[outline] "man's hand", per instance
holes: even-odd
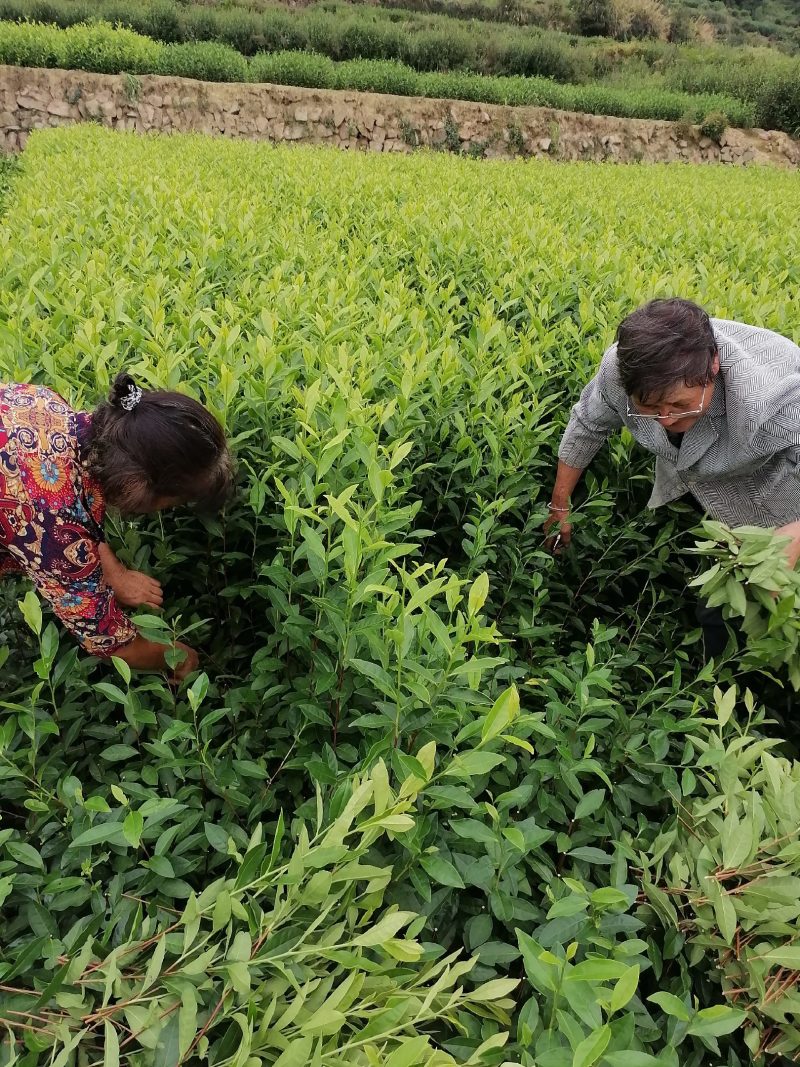
[[[776,534],[790,539],[784,548],[785,554],[792,568],[794,568],[800,558],[800,521],[796,521],[780,527],[776,530]]]
[[[135,608],[141,606],[146,606],[153,609],[160,609],[163,604],[163,593],[161,585],[157,580],[141,572],[122,568],[107,577],[116,598],[123,606]]]
[[[549,515],[544,524],[545,540],[545,548],[555,555],[559,554],[570,544],[572,532],[572,526],[569,520],[569,508],[556,508],[551,506]]]

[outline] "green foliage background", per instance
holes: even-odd
[[[280,83],[475,100],[503,104],[545,106],[603,114],[700,122],[710,112],[721,112],[725,124],[779,129],[795,135],[800,128],[800,60],[775,49],[653,40],[620,42],[602,38],[585,39],[559,30],[452,19],[448,16],[330,1],[292,11],[275,5],[259,10],[158,0],[123,5],[116,0],[0,0],[0,62],[20,65],[51,66],[107,72],[156,73],[223,81],[272,80]]]
[[[556,562],[541,547],[555,451],[570,406],[626,311],[651,296],[679,293],[703,301],[716,315],[754,321],[796,337],[798,175],[767,171],[476,163],[428,154],[395,160],[181,137],[139,139],[89,127],[34,135],[13,181],[0,231],[0,379],[46,381],[78,405],[93,406],[122,365],[145,383],[192,391],[224,420],[240,462],[240,493],[224,516],[207,520],[186,511],[111,528],[124,559],[164,581],[169,613],[140,620],[147,630],[191,631],[206,671],[182,692],[80,656],[28,596],[5,584],[0,609],[3,640],[0,1003],[6,1064],[162,1063],[371,1065],[521,1064],[527,1067],[735,1067],[770,1049],[797,1051],[790,949],[800,905],[787,884],[779,918],[757,892],[743,904],[726,889],[757,882],[761,850],[794,878],[797,824],[783,792],[799,778],[794,764],[768,764],[780,705],[750,663],[752,695],[736,695],[742,668],[735,656],[715,672],[702,668],[687,582],[688,514],[646,512],[650,461],[618,437],[595,463],[576,515],[576,549]],[[717,856],[718,822],[736,802],[736,829],[752,819],[747,848]],[[753,814],[768,778],[772,817]]]

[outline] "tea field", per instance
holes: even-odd
[[[625,313],[649,297],[675,293],[700,300],[716,315],[761,323],[800,340],[799,176],[770,170],[484,163],[432,154],[374,157],[186,137],[138,138],[89,127],[37,133],[6,180],[0,224],[0,378],[48,382],[77,404],[94,405],[122,366],[146,383],[191,391],[223,419],[239,460],[239,493],[221,517],[184,511],[109,527],[123,558],[164,582],[167,611],[140,624],[186,634],[201,651],[202,672],[181,689],[81,655],[21,584],[0,586],[0,911],[0,1064],[406,1067],[458,1064],[564,1067],[734,1067],[799,1052],[800,779],[791,702],[752,658],[703,667],[689,581],[698,570],[689,508],[647,513],[651,462],[620,437],[599,456],[579,501],[572,550],[555,561],[541,545],[558,439],[575,397]]]

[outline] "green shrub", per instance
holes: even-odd
[[[397,59],[401,56],[403,34],[397,27],[371,24],[355,19],[349,19],[341,22],[332,29],[330,24],[310,26],[309,37],[312,47],[325,52],[335,59]]]
[[[401,63],[389,60],[355,60],[336,64],[334,68],[334,88],[353,89],[370,92],[401,95],[415,95],[418,77],[415,71]]]
[[[724,112],[718,111],[710,111],[703,119],[700,125],[701,133],[705,136],[718,143],[720,142],[729,124],[728,116]]]
[[[696,746],[699,792],[664,829],[662,844],[667,847],[667,859],[650,861],[647,877],[650,896],[657,901],[664,923],[673,922],[685,932],[696,959],[707,960],[707,981],[748,1021],[743,1037],[753,1063],[770,1062],[766,1057],[794,1058],[800,1048],[800,1031],[796,1011],[800,954],[795,935],[799,915],[797,855],[800,812],[800,764],[775,751],[781,743],[775,738],[759,738],[738,724],[756,719],[751,693],[742,702],[733,687],[717,691],[716,714],[718,732]]]
[[[559,32],[508,26],[498,4],[474,14],[492,17],[495,21],[455,23],[444,15],[385,10],[375,5],[330,3],[290,11],[276,6],[254,11],[232,4],[215,6],[170,0],[147,0],[131,5],[115,0],[0,0],[0,18],[49,22],[66,27],[94,19],[122,25],[167,44],[209,41],[224,42],[249,57],[259,51],[311,50],[334,59],[396,59],[421,72],[466,70],[487,75],[549,77],[566,84],[601,79],[640,87],[663,88],[696,94],[733,96],[758,111],[760,124],[793,132],[800,126],[800,110],[797,103],[798,62],[771,50],[689,44],[679,47],[655,40],[610,45],[608,40],[583,41]],[[618,0],[623,17],[616,30],[621,36],[665,35],[663,10],[656,0]],[[575,0],[585,20],[599,19],[606,0]],[[451,0],[425,0],[444,11]]]
[[[262,15],[260,25],[260,48],[266,51],[297,50],[305,50],[313,47],[313,42],[310,36],[308,23],[295,18],[293,14],[281,8],[271,8]]]
[[[67,65],[65,61],[65,35],[52,26],[32,23],[19,24],[4,22],[0,24],[0,63],[11,65],[39,67],[63,67]]]
[[[714,564],[691,583],[700,590],[709,607],[720,607],[726,620],[732,620],[740,626],[750,646],[749,654],[755,654],[760,662],[765,662],[774,668],[785,667],[794,690],[800,690],[800,573],[790,566],[782,551],[781,539],[773,531],[747,527],[731,529],[720,523],[707,521],[700,527],[706,540],[696,543],[695,552]]]
[[[63,51],[61,65],[69,69],[77,69],[112,74],[127,71],[133,73],[145,73],[159,70],[164,52],[169,47],[125,28],[114,28],[104,23],[94,22],[70,27],[63,31]]]
[[[209,81],[236,82],[248,81],[249,69],[246,58],[230,47],[216,42],[198,42],[168,45],[163,47],[157,73]]]
[[[478,53],[474,41],[463,33],[444,30],[425,30],[409,35],[401,46],[402,50],[401,57],[407,64],[420,71],[448,71],[466,67],[474,69],[478,59]]]
[[[757,98],[753,100],[755,111],[755,124],[766,129],[783,130],[796,137],[800,137],[800,61],[782,72],[770,72],[764,81],[763,87]]]
[[[570,0],[570,8],[577,31],[587,36],[612,36],[615,20],[614,0]]]
[[[250,56],[263,46],[262,35],[262,20],[258,14],[236,8],[221,8],[214,11],[216,22],[213,33],[205,31],[201,21],[194,15],[190,23],[192,36],[199,41],[210,38],[218,40],[245,55]]]
[[[179,6],[169,0],[150,0],[150,3],[141,9],[140,25],[132,27],[153,38],[168,43],[182,42],[185,38],[185,32]],[[120,11],[118,18],[114,18],[112,13],[104,11],[104,15],[109,22],[119,21],[124,24],[129,20],[132,14],[136,15],[138,11],[137,7],[127,4],[127,11]]]
[[[499,47],[494,65],[498,74],[547,77],[565,83],[580,80],[584,74],[579,58],[574,51],[547,38],[543,37],[509,42]]]
[[[508,103],[503,90],[503,83],[508,80],[467,73],[451,72],[449,73],[425,73],[418,76],[415,86],[415,95],[434,98],[458,99],[497,104]]]
[[[305,86],[311,88],[332,88],[336,82],[336,67],[328,57],[308,52],[272,52],[270,53],[259,53],[251,59],[249,71],[251,80],[258,82],[270,82],[279,84]]]

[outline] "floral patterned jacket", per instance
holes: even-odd
[[[104,501],[84,462],[92,415],[73,411],[55,392],[39,385],[0,385],[0,574],[21,573],[29,577],[86,651],[99,656],[109,656],[136,637],[137,630],[122,611],[104,578],[97,547],[103,540]]]

